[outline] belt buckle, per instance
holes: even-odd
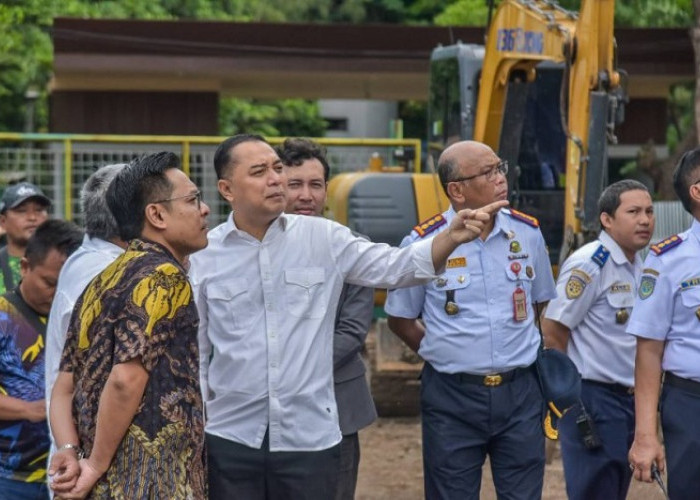
[[[490,387],[495,387],[501,385],[501,384],[503,380],[501,375],[499,374],[490,374],[485,376],[484,375],[483,383],[485,386]]]

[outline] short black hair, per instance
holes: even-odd
[[[57,219],[49,219],[39,225],[28,241],[24,256],[27,260],[29,267],[32,268],[43,263],[52,249],[67,257],[70,255],[81,245],[84,233],[75,223],[68,221]]]
[[[625,180],[618,181],[608,186],[601,194],[598,200],[598,209],[599,215],[606,213],[614,217],[615,213],[621,202],[620,197],[625,192],[635,190],[641,190],[648,193],[649,191],[645,185],[638,181],[630,179],[623,179]]]
[[[673,172],[673,187],[684,208],[687,212],[692,214],[693,204],[689,191],[692,184],[700,181],[700,177],[696,173],[700,165],[700,146],[688,151],[681,157]]]
[[[116,175],[107,189],[107,203],[116,220],[119,232],[119,237],[124,241],[129,241],[140,236],[143,230],[145,222],[145,208],[150,203],[170,197],[173,187],[165,174],[167,170],[180,168],[180,158],[173,152],[160,152],[141,157],[133,161]]]
[[[275,150],[285,166],[299,166],[305,161],[315,159],[319,161],[322,165],[324,170],[324,178],[327,183],[330,173],[330,168],[326,158],[326,149],[319,144],[311,140],[303,138],[287,138],[282,145],[275,147]]]
[[[226,173],[226,168],[228,167],[231,160],[231,150],[238,145],[245,142],[262,142],[266,144],[270,144],[261,136],[256,134],[238,134],[228,138],[221,143],[218,146],[214,156],[214,165],[217,179],[222,179]]]

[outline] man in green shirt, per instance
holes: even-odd
[[[0,294],[13,290],[20,280],[20,260],[24,255],[28,241],[38,226],[48,218],[48,210],[51,205],[50,199],[35,185],[28,182],[22,182],[7,187],[0,202],[0,224],[6,233],[7,245],[0,250]]]

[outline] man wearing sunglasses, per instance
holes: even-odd
[[[457,247],[448,258],[445,271],[426,285],[391,291],[385,305],[390,328],[426,361],[422,374],[421,400],[425,494],[428,499],[479,499],[483,460],[489,455],[498,497],[529,499],[541,497],[544,469],[544,438],[541,426],[542,397],[533,365],[540,342],[533,304],[546,302],[556,295],[546,247],[536,219],[514,210],[502,209],[492,215],[478,238]],[[404,239],[404,246],[436,237],[445,231],[459,210],[508,199],[507,166],[487,145],[473,141],[463,141],[452,145],[443,152],[437,165],[440,179],[451,205],[448,210],[415,227],[412,233]]]

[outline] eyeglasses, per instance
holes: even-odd
[[[475,175],[465,177],[461,177],[450,180],[449,182],[462,182],[472,180],[479,177],[484,176],[488,182],[492,182],[495,178],[496,174],[499,173],[505,176],[508,172],[509,168],[507,160],[502,160],[490,168],[486,171]]]
[[[174,201],[179,199],[192,198],[192,201],[196,202],[197,209],[199,210],[201,209],[202,195],[201,191],[197,191],[196,193],[190,193],[185,195],[154,201],[151,203],[162,203]]]

